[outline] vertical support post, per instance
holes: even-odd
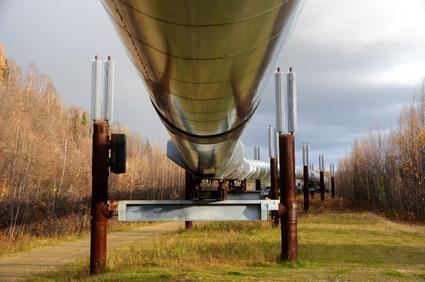
[[[295,179],[295,139],[294,135],[296,130],[296,90],[295,75],[290,68],[288,73],[285,74],[285,87],[284,97],[282,97],[281,88],[281,77],[279,68],[275,74],[277,114],[277,129],[280,134],[279,139],[280,184],[280,202],[284,208],[284,212],[281,218],[281,259],[290,262],[296,262],[298,257],[297,226],[297,213]],[[284,111],[285,99],[288,106],[287,113],[287,119],[284,119]],[[286,125],[289,133],[284,133]]]
[[[255,146],[254,149],[254,159],[259,161],[260,159],[260,148],[259,146]],[[260,189],[261,191],[261,180],[259,179],[255,179],[255,190],[259,191]]]
[[[268,128],[268,144],[270,163],[270,175],[271,193],[270,195],[271,199],[275,199],[275,200],[279,199],[279,192],[278,167],[276,153],[276,129],[270,126]],[[277,227],[279,224],[279,218],[277,214],[277,212],[274,212],[272,217],[273,221],[273,227]]]
[[[304,183],[303,189],[304,211],[307,212],[308,212],[309,208],[309,170],[307,165],[304,165],[303,168],[303,185]]]
[[[335,178],[334,180],[335,174],[335,168],[334,164],[331,164],[331,195],[333,199],[335,196]]]
[[[192,198],[193,194],[194,182],[192,178],[192,176],[189,171],[185,170],[185,200],[189,200]],[[193,222],[191,221],[185,221],[185,228],[188,229],[192,229],[193,227]]]
[[[307,143],[303,143],[303,185],[303,190],[304,210],[306,213],[309,209],[309,170],[308,166],[309,162],[309,144]]]
[[[257,191],[261,190],[261,180],[260,179],[256,179],[255,182],[255,188]]]
[[[294,136],[291,134],[281,134],[279,138],[280,166],[280,202],[285,208],[285,212],[281,218],[281,259],[291,262],[295,262],[298,257],[297,226],[296,196],[295,187],[295,161],[293,151],[294,153]]]
[[[320,189],[321,201],[322,203],[325,199],[325,192],[324,175],[324,157],[323,155],[319,155],[320,177]]]
[[[324,171],[320,171],[320,189],[321,201],[322,203],[325,199],[325,193],[324,176]]]
[[[105,121],[94,121],[93,128],[92,168],[92,189],[91,212],[91,226],[90,249],[90,274],[98,274],[104,271],[106,266],[107,238],[107,233],[108,215],[107,211],[108,189],[108,184],[109,168],[108,164],[109,160],[109,124]]]
[[[310,194],[311,199],[314,199],[315,192],[316,191],[312,190],[311,189]],[[314,168],[313,163],[310,163],[310,171],[314,171]]]
[[[271,172],[270,174],[271,180],[270,178],[271,184],[271,199],[279,199],[279,180],[278,161],[276,157],[272,157],[274,158],[270,158],[270,168]],[[279,224],[279,218],[275,212],[273,215],[273,227],[277,227]]]

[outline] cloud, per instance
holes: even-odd
[[[293,66],[297,73],[298,84],[299,128],[297,134],[298,150],[302,141],[309,141],[312,145],[312,155],[323,153],[333,162],[350,148],[353,140],[370,131],[373,126],[384,130],[397,125],[400,109],[411,100],[418,90],[418,86],[425,75],[425,14],[425,1],[408,1],[404,2],[383,0],[367,1],[353,1],[323,0],[321,1],[309,1],[302,12],[292,37],[285,48],[281,57],[276,63],[286,69],[286,66]],[[259,144],[266,148],[266,127],[270,124],[274,124],[274,90],[270,81],[257,112],[244,134],[243,139],[248,146]]]

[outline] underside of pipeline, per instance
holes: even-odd
[[[239,139],[245,126],[257,108],[268,78],[275,66],[277,58],[293,27],[296,18],[302,6],[302,0],[122,0],[102,0],[123,42],[127,48],[130,57],[146,84],[152,104],[169,133],[171,139],[167,146],[168,156],[178,164],[198,177],[207,178],[252,179],[269,177],[269,163],[245,159],[245,149]]]

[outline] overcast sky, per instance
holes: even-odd
[[[311,143],[311,160],[317,164],[317,154],[324,153],[327,165],[343,155],[350,149],[354,139],[373,129],[384,130],[396,126],[400,108],[409,102],[417,92],[422,79],[425,75],[425,0],[313,0],[306,3],[293,33],[276,64],[285,69],[291,65],[297,73],[299,115],[298,119],[297,148],[299,153],[301,142],[307,141]],[[105,11],[98,0],[0,0],[0,44],[4,45],[7,55],[26,68],[32,62],[44,73],[50,75],[67,105],[73,104],[89,110],[90,103],[90,80],[91,70],[90,61],[96,53],[105,58],[109,54],[116,60],[116,91],[115,118],[135,132],[153,141],[164,145],[168,139],[168,134],[151,106],[143,83],[130,61]],[[247,148],[247,156],[252,157],[252,147],[256,144],[262,145],[262,159],[267,160],[266,141],[267,126],[274,123],[274,94],[271,79],[264,93],[260,106],[245,131],[242,139]]]

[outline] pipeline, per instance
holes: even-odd
[[[276,0],[268,1],[246,0],[147,0],[143,1],[129,0],[102,0],[103,4],[110,16],[134,64],[142,76],[147,86],[152,104],[169,133],[173,144],[172,159],[194,175],[206,178],[214,178],[229,177],[238,179],[265,178],[270,168],[263,163],[247,160],[239,153],[241,145],[239,139],[247,123],[255,112],[268,79],[271,75],[277,58],[293,27],[302,5],[302,0]]]

